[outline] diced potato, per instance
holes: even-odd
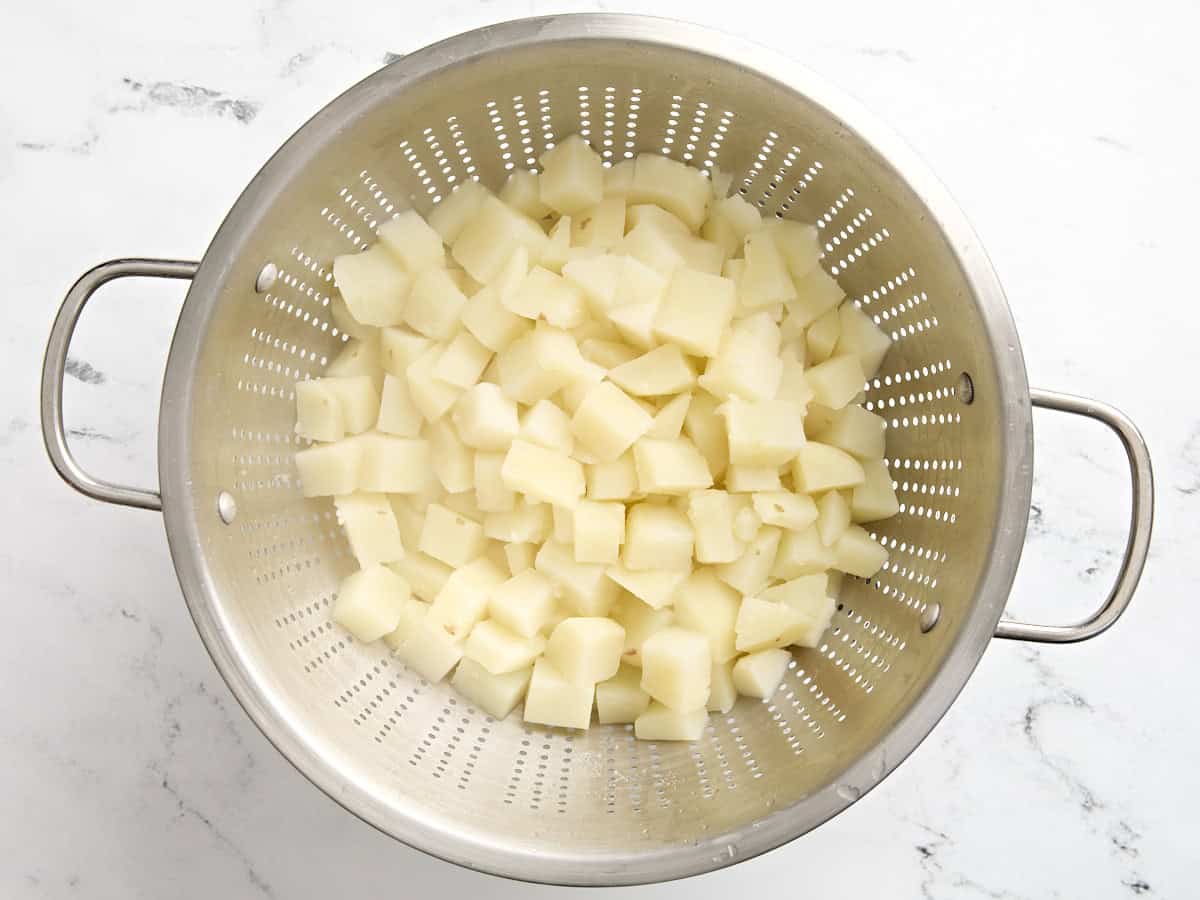
[[[504,484],[500,474],[505,456],[503,453],[478,451],[474,455],[473,470],[476,501],[480,510],[486,513],[499,512],[510,512],[516,508],[516,494]]]
[[[481,521],[484,514],[478,507],[473,489],[453,494],[447,494],[430,502],[439,502],[457,514],[476,521]],[[493,554],[493,562],[498,560]]]
[[[570,427],[570,419],[558,406],[549,400],[543,399],[535,404],[521,416],[518,434],[522,439],[539,446],[565,454],[571,454],[574,447],[574,440]]]
[[[504,574],[487,557],[480,557],[461,564],[452,572],[431,605],[427,619],[428,625],[440,628],[453,640],[462,641],[486,614],[490,593],[505,581]]]
[[[792,473],[796,488],[810,494],[838,488],[852,487],[864,482],[865,476],[862,465],[852,456],[836,447],[810,440],[801,449],[793,463]]]
[[[379,363],[385,371],[398,377],[403,377],[411,364],[425,353],[434,344],[430,339],[405,327],[392,327],[379,329]]]
[[[587,729],[590,723],[595,687],[594,683],[573,683],[558,672],[548,660],[543,657],[536,662],[526,696],[523,717],[525,722],[578,729]]]
[[[814,225],[783,219],[771,223],[768,227],[779,250],[785,259],[792,277],[798,280],[803,278],[817,268],[821,253],[820,239],[818,230]]]
[[[614,384],[601,381],[590,388],[572,418],[571,427],[576,440],[600,462],[615,460],[649,429],[653,419]]]
[[[648,708],[636,718],[634,725],[634,733],[639,740],[654,741],[695,741],[701,739],[708,717],[704,708],[686,711],[678,711],[653,701]]]
[[[706,635],[675,626],[671,626],[656,632],[646,639],[641,648],[642,677],[641,686],[652,698],[676,711],[703,710],[708,698],[712,663],[709,639]]]
[[[771,697],[782,681],[791,660],[791,653],[782,649],[763,649],[742,657],[734,664],[732,672],[733,683],[738,693],[745,696],[767,699]]]
[[[593,684],[611,678],[618,670],[624,643],[624,629],[611,619],[599,617],[568,617],[555,626],[545,647],[545,657],[563,677],[572,682]]]
[[[863,483],[854,487],[851,499],[851,515],[854,522],[868,522],[891,517],[899,511],[899,503],[895,492],[891,475],[885,463],[881,460],[867,460],[862,463],[865,477]]]
[[[789,304],[788,314],[796,326],[806,327],[826,312],[837,307],[846,295],[835,279],[830,276],[818,265],[813,267],[807,274],[796,278],[797,297]]]
[[[690,389],[696,382],[696,373],[678,346],[668,344],[656,348],[632,360],[615,366],[608,373],[609,379],[628,393],[637,396],[658,396],[677,393]]]
[[[538,174],[527,170],[517,169],[510,174],[499,194],[499,199],[518,212],[532,219],[543,220],[551,214],[551,209],[540,198],[540,179]]]
[[[829,596],[827,573],[802,577],[782,584],[763,592],[760,599],[786,603],[801,614],[805,623],[796,633],[794,645],[809,647],[819,647],[822,636],[830,624],[837,607],[836,600]]]
[[[743,310],[753,311],[791,301],[797,297],[796,288],[784,258],[777,246],[771,230],[762,230],[751,234],[745,238],[744,256],[746,263],[738,283],[738,302]]]
[[[769,492],[779,492],[782,488],[778,466],[752,466],[730,465],[726,472],[725,481],[725,488],[732,493]]]
[[[616,257],[621,260],[620,274],[614,299],[614,306],[635,306],[657,310],[668,286],[668,278],[647,264],[632,256]],[[652,334],[646,340],[652,342]]]
[[[438,232],[445,244],[452,245],[467,224],[476,214],[486,198],[491,197],[490,191],[474,180],[460,183],[449,196],[444,198],[433,210],[428,217],[429,224]]]
[[[540,198],[543,203],[563,214],[574,215],[598,204],[604,196],[604,171],[600,157],[591,148],[583,138],[574,134],[543,154],[539,161],[543,169],[540,179]]]
[[[479,523],[457,513],[440,504],[434,503],[427,508],[419,546],[422,552],[453,567],[463,566],[475,559],[483,552],[485,544],[483,528]]]
[[[470,388],[478,382],[492,355],[491,351],[466,331],[460,331],[448,344],[433,367],[432,374],[436,379],[463,389]]]
[[[725,253],[720,246],[698,238],[687,236],[675,238],[673,242],[682,259],[682,265],[688,269],[715,277],[721,275],[725,259]]]
[[[632,181],[626,196],[629,204],[652,203],[672,213],[685,223],[691,232],[698,231],[706,218],[712,197],[711,184],[700,170],[663,156],[651,153],[642,153],[637,157]]]
[[[528,568],[516,574],[492,590],[488,604],[488,614],[497,622],[517,635],[528,638],[538,633],[548,624],[557,607],[554,585],[546,575],[532,568]]]
[[[685,255],[680,244],[680,236],[669,227],[655,221],[645,220],[630,229],[616,250],[621,254],[635,259],[661,276],[669,276],[676,269],[685,264]]]
[[[568,332],[540,324],[533,331],[514,341],[498,357],[499,382],[506,395],[518,402],[531,405],[550,396],[574,380],[581,377],[589,364],[583,358],[573,337]]]
[[[735,395],[719,408],[718,413],[724,417],[728,438],[730,463],[739,466],[776,467],[792,460],[805,442],[801,415],[791,404],[781,400],[761,400],[748,403]]]
[[[582,465],[567,455],[518,439],[513,441],[508,450],[501,471],[501,477],[505,485],[534,499],[572,509],[576,506],[585,489],[585,480]]]
[[[677,593],[674,605],[676,622],[679,626],[706,636],[709,641],[712,661],[722,664],[735,656],[735,626],[741,602],[741,598],[736,591],[716,577],[711,569],[703,568],[694,572]]]
[[[740,196],[736,195],[719,201],[713,205],[708,218],[701,230],[701,236],[705,239],[721,246],[727,256],[732,256],[742,248],[745,237],[762,227],[762,218],[757,209]]]
[[[445,266],[445,253],[441,236],[415,211],[409,210],[398,214],[378,227],[377,232],[380,243],[399,259],[407,272],[415,275],[432,266]]]
[[[358,489],[369,492],[397,494],[419,493],[424,490],[432,479],[430,444],[425,440],[401,438],[374,432],[369,432],[351,439],[361,447],[361,456],[358,472]]]
[[[411,501],[412,495],[385,495],[392,509],[403,544],[407,551],[411,551],[417,547],[424,518],[424,509],[418,509]]]
[[[624,198],[632,182],[635,163],[635,159],[625,159],[615,163],[604,171],[604,190],[605,196],[618,196]]]
[[[600,502],[589,500],[580,500],[573,513],[573,537],[575,558],[578,562],[614,564],[619,559],[620,545],[624,542],[625,522],[625,508],[621,502]]]
[[[484,619],[473,627],[464,644],[464,656],[478,663],[491,674],[503,674],[529,668],[547,647],[546,639],[536,633],[527,637],[516,634],[498,623]]]
[[[856,405],[848,405],[832,413],[831,422],[817,435],[820,441],[842,449],[863,461],[881,459],[885,451],[885,419]]]
[[[723,400],[735,395],[751,401],[771,399],[775,396],[780,384],[783,364],[779,354],[780,339],[778,326],[767,313],[763,312],[735,321],[723,336],[716,356],[709,360],[704,373],[697,379],[700,386]]]
[[[780,648],[794,643],[804,635],[808,619],[804,613],[788,604],[764,600],[753,596],[746,596],[741,602],[735,626],[735,647],[740,652],[753,652],[769,648]]]
[[[345,377],[361,375],[370,375],[377,390],[381,390],[383,378],[380,334],[385,330],[371,327],[367,336],[361,339],[352,339],[345,343],[340,351],[328,364],[324,373],[325,377]]]
[[[613,461],[586,465],[586,490],[588,499],[597,501],[612,500],[629,500],[634,498],[638,490],[637,473],[632,453],[627,452]]]
[[[452,420],[463,442],[468,446],[479,450],[492,451],[506,451],[518,434],[519,423],[516,403],[504,395],[500,386],[484,382],[476,384],[464,393],[456,403],[452,416]]]
[[[370,429],[377,419],[380,405],[379,396],[371,376],[365,375],[351,375],[353,376],[328,377],[306,382],[299,382],[297,386],[297,399],[299,408],[301,395],[300,390],[302,385],[318,385],[316,389],[324,393],[336,402],[341,412],[342,423],[347,434],[359,434]]]
[[[654,347],[657,343],[654,332],[654,324],[660,301],[641,303],[632,303],[616,306],[608,310],[606,314],[610,322],[615,326],[622,337],[633,346],[643,351]]]
[[[738,509],[734,519],[733,534],[739,541],[748,544],[754,540],[763,524],[762,520],[751,504],[747,504]],[[744,505],[747,498],[743,495],[740,499]]]
[[[562,275],[567,282],[579,290],[591,309],[597,313],[602,313],[616,305],[616,296],[623,272],[624,264],[622,257],[609,255],[570,260],[562,266]]]
[[[331,614],[332,619],[352,634],[356,640],[366,643],[374,641],[393,631],[399,623],[402,611],[410,596],[410,588],[405,580],[384,566],[376,564],[366,567],[344,579],[341,584]]]
[[[432,339],[440,341],[448,340],[458,328],[462,309],[467,299],[448,272],[441,268],[429,268],[416,278],[403,309],[403,320],[410,328]]]
[[[839,338],[841,329],[839,313],[837,309],[831,309],[816,319],[808,328],[805,335],[807,352],[807,359],[814,365],[828,360],[833,354]]]
[[[606,577],[604,565],[577,562],[568,546],[552,541],[545,541],[535,557],[535,568],[547,576],[560,588],[563,600],[574,613],[580,616],[606,616],[618,594],[617,586]]]
[[[440,625],[430,621],[431,616],[427,613],[412,624],[407,635],[394,649],[394,655],[409,668],[430,682],[437,683],[443,678],[458,664],[462,657],[461,642],[451,638]]]
[[[798,494],[786,491],[755,492],[752,498],[753,506],[763,524],[773,525],[792,530],[804,529],[816,521],[818,513],[816,505],[812,498],[805,494]]]
[[[435,422],[452,407],[462,393],[460,389],[433,377],[433,371],[444,350],[444,345],[432,344],[426,351],[409,365],[405,374],[411,399],[427,422]]]
[[[433,473],[446,492],[456,495],[474,488],[474,454],[460,439],[456,430],[449,421],[443,419],[434,423],[429,430],[429,443]]]
[[[595,339],[584,339],[579,344],[581,353],[585,359],[607,369],[614,369],[639,357],[637,350],[620,341],[614,341]]]
[[[743,595],[753,595],[765,587],[781,541],[781,530],[773,527],[762,527],[740,559],[734,562],[715,566],[714,571],[718,578]]]
[[[813,391],[806,378],[802,360],[794,354],[787,352],[792,347],[787,347],[783,356],[780,381],[776,394],[776,399],[789,404],[803,418],[805,435],[809,433],[807,421],[809,406],[813,398]]]
[[[649,570],[690,569],[693,550],[693,532],[690,524],[683,513],[669,506],[647,503],[639,503],[630,507],[627,515],[626,538],[621,561],[625,568],[633,570]]]
[[[621,565],[612,565],[606,571],[607,576],[645,604],[655,609],[660,609],[672,604],[676,593],[690,574],[690,568],[655,570],[630,570]]]
[[[644,436],[651,438],[670,440],[678,439],[681,434],[686,416],[692,400],[692,392],[678,394],[666,402],[655,413],[651,427]]]
[[[687,237],[691,236],[691,230],[681,219],[660,206],[650,203],[638,203],[626,207],[624,231],[628,232],[633,230],[643,223],[648,223],[656,230],[664,234]]]
[[[706,392],[695,392],[684,419],[683,430],[704,456],[715,479],[724,476],[728,463],[728,444],[723,418],[717,413],[719,402]]]
[[[383,494],[353,493],[335,497],[334,502],[339,523],[345,531],[353,553],[361,568],[365,569],[376,564],[396,561],[404,557],[405,551],[396,519],[391,506]]]
[[[484,528],[487,538],[513,543],[530,543],[539,544],[550,535],[551,517],[550,505],[544,502],[530,503],[524,500],[518,500],[516,507],[510,512],[487,513],[484,518]],[[501,476],[503,481],[503,467]]]
[[[376,326],[365,325],[357,321],[350,312],[349,308],[340,293],[333,293],[330,299],[328,310],[334,325],[342,332],[353,338],[362,339],[370,337],[372,332],[377,330]],[[335,330],[334,335],[338,335]]]
[[[813,393],[813,397],[816,402],[835,410],[844,407],[863,389],[865,378],[858,357],[852,355],[836,356],[805,371],[805,378]]]
[[[667,440],[644,437],[634,442],[633,451],[639,489],[643,493],[679,495],[711,487],[713,480],[706,461],[692,442],[685,438]]]
[[[831,490],[820,497],[817,502],[819,515],[816,525],[822,543],[828,547],[834,545],[850,524],[851,516],[850,504],[843,491]]]
[[[529,320],[514,313],[502,304],[499,291],[489,284],[468,299],[462,310],[461,319],[464,326],[482,345],[495,352],[501,352],[514,341],[526,334],[532,327]]]
[[[858,525],[850,525],[833,546],[833,559],[831,566],[845,573],[862,578],[869,578],[876,574],[888,559],[888,553],[883,546],[871,538],[870,534]]]
[[[332,263],[334,282],[341,294],[352,317],[363,325],[386,326],[399,324],[413,283],[398,260],[382,246],[376,245],[363,252],[337,256]]]
[[[411,547],[403,559],[390,563],[389,567],[408,581],[415,595],[430,604],[442,590],[452,571],[447,565],[421,552],[411,552]],[[413,542],[413,547],[419,543],[419,534],[417,540]]]
[[[813,441],[819,441],[819,435],[823,434],[832,424],[836,411],[817,403],[813,403],[807,408],[804,422],[806,437]]]
[[[345,418],[337,392],[331,389],[330,380],[322,378],[296,382],[295,389],[297,413],[296,433],[311,441],[331,442],[339,440],[346,435]]]
[[[421,601],[411,594],[402,605],[399,621],[395,629],[384,636],[384,641],[391,650],[399,648],[405,640],[421,627],[428,610],[428,604]],[[389,570],[395,572],[393,568],[389,566]]]
[[[771,572],[772,576],[782,579],[792,579],[804,575],[821,573],[831,566],[834,558],[833,553],[821,540],[815,524],[801,530],[785,532],[781,540]]]
[[[511,295],[501,301],[509,311],[528,319],[544,318],[551,324],[561,328],[572,328],[582,323],[586,315],[582,291],[570,281],[542,266],[534,266]]]
[[[484,284],[491,283],[519,247],[524,247],[533,261],[539,259],[548,241],[541,227],[532,219],[512,209],[496,198],[490,196],[483,199],[474,215],[464,226],[452,244],[452,257],[477,281]]]
[[[721,276],[697,272],[687,268],[677,268],[672,276],[665,294],[655,316],[653,328],[655,336],[662,340],[674,342],[690,354],[711,357],[716,355],[722,343],[722,337],[732,317],[737,300],[735,283]]]
[[[375,426],[378,431],[401,437],[414,438],[418,436],[423,419],[410,393],[407,378],[389,373],[384,375],[384,382],[378,417]]]
[[[595,698],[598,722],[602,724],[615,724],[632,723],[643,713],[650,703],[650,697],[640,687],[641,674],[638,669],[627,665],[622,665],[613,677],[596,685]]]
[[[732,672],[735,660],[731,659],[722,663],[714,662],[712,669],[709,699],[706,706],[707,710],[727,714],[735,705],[737,698],[737,691],[732,680]]]
[[[617,246],[621,241],[625,232],[626,209],[624,199],[617,196],[607,196],[592,208],[581,212],[573,219],[571,242],[574,247],[594,247],[607,250]]]
[[[630,594],[624,594],[616,602],[610,612],[610,617],[625,629],[625,638],[622,661],[625,665],[641,668],[641,649],[646,639],[651,635],[673,624],[673,611],[669,608],[655,609]]]
[[[870,378],[876,374],[892,343],[891,338],[877,326],[869,315],[852,303],[844,303],[839,309],[840,333],[835,353],[858,356],[865,377]]]
[[[460,661],[450,684],[470,702],[495,719],[501,720],[508,716],[522,700],[526,694],[532,673],[532,666],[495,676],[472,659],[467,658]]]
[[[730,563],[740,558],[745,551],[745,543],[737,538],[734,533],[735,518],[742,506],[735,497],[723,490],[696,490],[687,496],[687,514],[695,535],[695,559],[702,563]]]

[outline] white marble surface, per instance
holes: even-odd
[[[1196,341],[1195,214],[1200,198],[1196,162],[1196,6],[1182,2],[1048,4],[1017,0],[964,16],[952,2],[782,4],[745,0],[729,6],[656,0],[638,10],[705,21],[788,51],[859,96],[901,131],[945,179],[979,229],[1010,294],[1034,384],[1101,397],[1126,409],[1146,430],[1159,476],[1159,513],[1151,561],[1132,609],[1111,633],[1086,645],[1042,648],[996,643],[936,733],[885,784],[818,832],[776,853],[697,880],[635,891],[642,897],[720,897],[753,885],[825,897],[1190,897],[1200,834],[1195,640],[1200,469],[1200,418],[1192,390]],[[555,890],[504,883],[435,861],[379,835],[311,788],[264,740],[238,708],[204,652],[180,599],[158,516],[88,502],[59,483],[45,460],[37,427],[36,379],[49,322],[68,283],[93,262],[120,255],[197,257],[235,196],[268,154],[313,111],[386,58],[478,24],[540,12],[614,7],[609,1],[449,0],[417,14],[402,3],[214,0],[190,5],[132,0],[92,4],[47,1],[7,5],[0,15],[0,175],[6,298],[0,385],[0,469],[6,503],[0,554],[5,595],[0,680],[0,897],[293,897],[391,895],[545,897]],[[1127,506],[1123,460],[1100,429],[1039,414],[1036,508],[1013,608],[1045,619],[1066,619],[1095,603],[1113,573]],[[182,291],[169,285],[113,287],[80,326],[67,399],[70,430],[86,464],[117,480],[152,481],[154,422],[162,360]]]

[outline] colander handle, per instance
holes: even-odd
[[[1131,420],[1117,409],[1092,399],[1033,389],[1031,399],[1034,406],[1091,418],[1104,424],[1117,435],[1127,455],[1132,485],[1130,528],[1118,576],[1103,605],[1090,617],[1072,625],[1047,625],[1005,620],[1001,620],[995,633],[997,637],[1038,642],[1063,643],[1087,640],[1105,631],[1123,614],[1129,603],[1142,573],[1147,556],[1152,531],[1154,496],[1152,466],[1145,440]]]
[[[95,478],[83,470],[71,452],[66,439],[62,408],[63,388],[69,346],[80,314],[92,295],[106,282],[125,277],[146,277],[180,279],[192,279],[199,265],[195,262],[149,259],[121,259],[103,263],[86,272],[68,291],[52,327],[44,359],[41,384],[41,416],[43,437],[49,457],[57,472],[71,487],[92,498],[111,503],[150,510],[162,510],[162,501],[158,491],[118,485]]]

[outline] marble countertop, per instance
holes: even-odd
[[[1127,411],[1144,428],[1157,466],[1159,507],[1150,563],[1129,614],[1109,633],[1085,645],[1050,647],[995,642],[949,715],[903,767],[843,815],[797,843],[740,866],[686,882],[620,892],[643,897],[723,897],[748,885],[827,897],[1194,897],[1200,802],[1194,637],[1200,497],[1200,416],[1190,390],[1198,336],[1193,260],[1200,181],[1194,160],[1198,125],[1186,108],[1200,93],[1194,46],[1200,11],[1184,2],[1049,4],[1020,0],[960,14],[947,2],[782,5],[751,0],[733,6],[660,0],[637,9],[723,27],[790,53],[858,96],[899,130],[945,180],[979,230],[1009,293],[1034,385],[1104,398]],[[9,4],[0,29],[0,180],[7,282],[0,385],[0,460],[6,505],[0,553],[6,607],[0,657],[0,897],[307,897],[436,891],[443,896],[541,897],[566,891],[506,883],[438,862],[376,833],[309,786],[248,722],[205,654],[180,598],[158,515],[104,506],[73,494],[49,469],[38,432],[37,377],[50,321],[70,281],[96,261],[126,255],[198,258],[224,213],[264,159],[314,110],[395,54],[485,22],[566,9],[610,9],[609,1],[449,0],[417,14],[401,3],[219,0],[186,6],[129,0]],[[1063,622],[1095,605],[1110,583],[1126,526],[1127,480],[1117,446],[1096,426],[1038,413],[1035,507],[1011,611]],[[117,481],[152,482],[158,385],[182,287],[137,284],[114,287],[90,309],[77,335],[66,400],[70,435],[85,465]]]

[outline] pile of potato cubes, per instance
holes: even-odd
[[[769,698],[787,670],[790,646],[816,647],[832,618],[840,573],[869,578],[886,560],[886,551],[858,524],[894,515],[898,507],[884,455],[884,421],[857,404],[891,342],[822,269],[816,228],[770,218],[701,171],[654,154],[606,167],[583,139],[573,136],[544,153],[540,174],[516,170],[496,197],[477,182],[464,182],[425,218],[410,210],[379,226],[376,245],[334,261],[333,317],[351,339],[323,376],[296,384],[297,432],[313,444],[295,454],[303,493],[331,497],[361,570],[343,580],[331,615],[360,641],[385,640],[402,662],[433,683],[445,678],[486,713],[501,719],[524,701],[524,721],[578,729],[599,723],[632,723],[638,739],[695,740],[711,709],[727,713],[738,695]]]

